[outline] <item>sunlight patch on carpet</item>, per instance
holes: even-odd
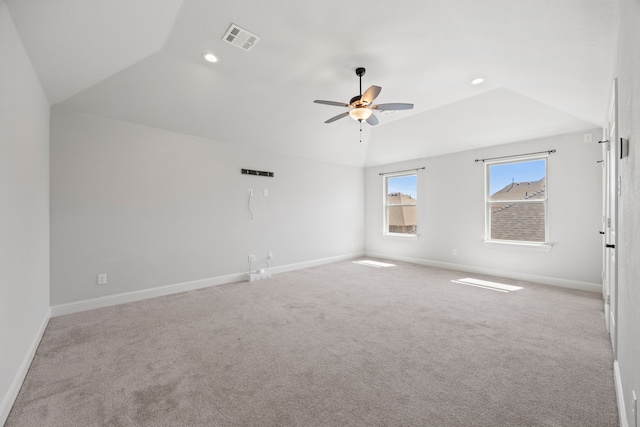
[[[492,290],[500,292],[511,292],[523,289],[522,287],[515,286],[477,279],[469,278],[462,278],[464,279],[452,280],[450,282],[457,283]]]
[[[361,260],[359,261],[353,261],[354,264],[357,264],[369,266],[378,268],[393,267],[396,265],[392,264],[386,263],[370,260]]]

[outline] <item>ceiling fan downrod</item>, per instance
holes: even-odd
[[[360,99],[362,96],[362,76],[366,73],[366,69],[363,67],[359,67],[355,70],[357,77],[358,75],[359,79]]]

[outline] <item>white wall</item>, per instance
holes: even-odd
[[[593,129],[593,143],[584,143],[583,133],[565,135],[535,140],[369,168],[365,172],[365,246],[367,254],[427,264],[538,281],[544,283],[593,290],[601,290],[601,239],[599,235],[601,212],[601,168],[597,161],[601,159],[600,145],[596,144],[602,130]],[[485,244],[484,239],[485,228],[484,199],[484,165],[476,159],[543,151],[557,149],[548,159],[548,218],[550,241],[554,247],[548,252],[526,248]],[[382,236],[382,178],[378,173],[419,167],[426,166],[426,170],[418,172],[418,239]],[[457,256],[452,255],[452,249],[457,250]]]
[[[617,249],[619,272],[618,303],[618,364],[620,377],[618,382],[622,392],[618,394],[624,410],[622,425],[632,427],[640,424],[640,416],[633,413],[632,391],[640,398],[640,263],[638,257],[640,253],[640,59],[639,51],[640,41],[640,3],[636,0],[621,0],[620,5],[620,29],[618,41],[618,59],[617,63],[618,85],[619,136],[630,140],[629,157],[620,162],[622,172],[620,206],[620,223]]]
[[[49,316],[49,200],[48,196],[49,176],[48,158],[49,150],[49,105],[4,2],[0,3],[0,225],[0,425],[4,423],[19,389]]]
[[[248,149],[240,145],[226,143],[105,119],[82,115],[54,108],[51,121],[51,297],[53,306],[163,286],[218,277],[233,277],[248,270],[247,254],[256,254],[258,261],[253,267],[262,266],[269,250],[274,253],[272,268],[321,259],[361,254],[363,250],[363,169],[337,165]],[[242,168],[275,172],[275,178],[241,175]],[[102,287],[96,284],[97,273],[108,273],[108,284]],[[248,208],[247,188],[255,190],[252,200],[253,221]]]

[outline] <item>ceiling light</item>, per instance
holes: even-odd
[[[218,58],[213,54],[209,52],[205,52],[202,56],[205,60],[211,63],[214,63],[218,61]]]
[[[372,115],[372,111],[370,109],[363,107],[358,107],[349,111],[349,115],[355,120],[360,121],[366,120]]]
[[[476,85],[480,84],[484,82],[484,78],[479,78],[481,77],[477,78],[471,81],[471,84]]]

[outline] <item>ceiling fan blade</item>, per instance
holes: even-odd
[[[379,124],[379,122],[377,118],[374,114],[371,114],[366,120],[367,123],[372,126],[375,126]]]
[[[313,102],[315,103],[327,105],[344,107],[348,107],[349,105],[342,102],[329,101],[323,100],[314,100]]]
[[[361,100],[367,104],[368,104],[372,103],[374,99],[378,96],[381,91],[381,87],[375,85],[370,87],[362,94],[362,96]]]
[[[411,109],[415,106],[414,105],[410,103],[386,103],[384,104],[373,105],[369,107],[372,109],[381,111],[388,110],[407,110]]]
[[[331,123],[333,122],[349,115],[349,112],[347,111],[333,117],[325,121],[324,123]]]

